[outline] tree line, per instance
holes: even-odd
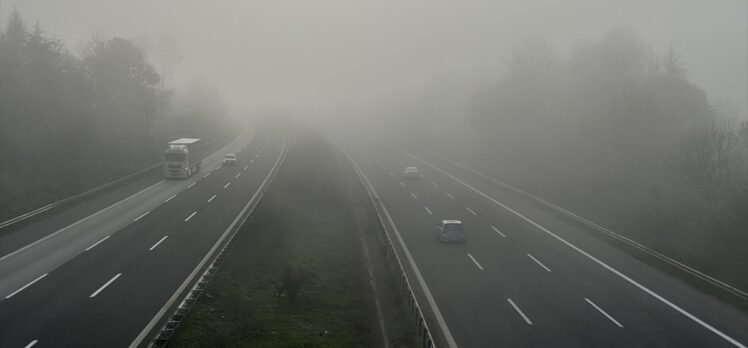
[[[164,82],[166,69],[157,68],[143,48],[132,40],[94,35],[78,53],[70,51],[62,41],[49,34],[37,23],[29,27],[17,10],[13,9],[0,35],[0,218],[5,218],[135,171],[158,161],[161,149],[170,137],[185,136],[213,137],[225,128],[226,112],[218,94],[210,85],[197,79],[183,91],[172,90]]]
[[[542,41],[534,41],[517,46],[508,61],[506,74],[495,83],[475,94],[471,101],[470,124],[481,135],[486,163],[509,181],[583,212],[595,220],[611,226],[663,252],[711,274],[748,288],[748,199],[748,123],[733,110],[713,104],[702,89],[688,81],[686,68],[674,50],[659,54],[635,35],[625,30],[613,30],[600,39],[577,44],[566,57],[561,57],[552,46]]]
[[[502,74],[491,76],[483,84],[466,88],[457,81],[446,80],[434,85],[417,102],[377,110],[376,116],[398,113],[383,119],[403,126],[383,129],[411,143],[420,143],[430,150],[460,161],[513,185],[543,197],[698,269],[748,290],[748,186],[748,115],[728,103],[714,103],[700,87],[689,81],[687,69],[675,50],[656,51],[639,37],[627,30],[615,29],[595,39],[578,42],[563,54],[545,40],[528,40],[514,46],[505,62],[506,69]]]

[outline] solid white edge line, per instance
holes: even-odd
[[[530,219],[513,209],[489,196],[463,181],[425,161],[407,152],[398,149],[398,150],[449,177],[492,202],[498,205],[517,216],[581,254],[648,294],[673,309],[710,331],[737,347],[744,348],[748,348],[744,345],[733,338],[710,325],[646,287],[624,274],[571,243]]]
[[[413,198],[417,200],[418,198],[415,194],[411,192],[410,194]]]
[[[393,220],[384,204],[381,204],[382,211],[392,227],[396,237],[403,251],[414,274],[420,285],[426,299],[434,314],[435,319],[441,330],[449,347],[456,348],[457,346],[451,333],[446,324],[446,322],[439,309],[423,277]],[[344,152],[346,156],[361,175],[366,184],[370,189],[376,199],[380,200],[376,192],[366,176],[355,161],[346,153]]]
[[[500,182],[495,179],[490,179],[495,183],[516,192],[534,199],[543,204],[567,215],[584,224],[625,242],[643,251],[677,267],[685,270],[704,280],[720,287],[725,288],[743,298],[748,300],[748,293],[689,266],[656,251],[636,241],[614,232],[605,227],[580,216],[553,203],[547,201],[535,195],[508,184]],[[468,170],[472,169],[456,164]]]
[[[475,258],[469,253],[467,253],[467,255],[478,268],[482,271],[484,270],[483,268]]]
[[[494,226],[490,226],[491,228],[492,229],[500,235],[505,238],[506,238],[506,235],[499,230],[495,227]]]
[[[12,293],[6,296],[5,299],[8,299],[19,293],[32,285],[38,281],[42,279],[48,275],[48,273],[46,273],[42,275],[30,282],[25,285]]]
[[[31,342],[27,344],[24,348],[29,348],[33,347],[37,342],[38,344],[38,340],[32,340]]]
[[[150,213],[150,211],[146,211],[146,212],[137,217],[132,221],[135,222],[139,220],[144,217]]]
[[[231,183],[229,182],[225,184],[223,188],[225,189],[229,187]]]
[[[525,254],[540,266],[548,272],[551,272],[551,270],[538,260],[530,254],[528,253]]]
[[[605,316],[610,320],[616,325],[621,328],[623,328],[623,325],[621,324],[610,315],[590,300],[587,298],[584,299],[592,306]]]
[[[429,215],[433,215],[432,211],[427,207],[424,207],[424,208]]]
[[[33,242],[28,244],[23,247],[1,257],[0,258],[0,262],[5,260],[27,249],[32,247],[37,244],[42,242],[70,228],[81,223],[102,213],[126,201],[135,196],[152,188],[165,182],[165,179],[158,182],[119,201],[95,213],[77,221],[67,226]]]
[[[276,170],[287,148],[287,144],[284,138],[283,147],[281,152],[277,158],[275,163],[253,195],[241,211],[208,252],[201,261],[185,279],[179,287],[133,340],[130,344],[128,348],[137,348],[165,314],[168,310],[179,297],[185,289],[207,262],[216,250],[226,238],[230,232],[238,222],[244,213],[249,209],[253,202],[261,193],[261,188],[264,188],[274,170]]]
[[[477,213],[468,207],[466,205],[465,209],[469,212],[475,216],[477,216]]]
[[[163,237],[147,250],[151,251],[153,250],[157,247],[167,238],[168,238],[168,235],[166,235]]]
[[[96,242],[84,250],[87,251],[88,251],[99,245],[101,243],[108,239],[111,236],[107,235],[109,236],[106,236],[100,240]]]
[[[122,274],[123,273],[119,273],[116,275],[103,285],[97,290],[88,297],[91,298],[92,298],[96,296],[101,292],[107,287],[119,278]]]
[[[216,194],[213,194],[208,200],[207,202],[209,203],[213,201],[216,197]]]
[[[177,194],[175,194],[173,195],[164,201],[163,203],[167,203],[168,202],[177,196]]]
[[[517,313],[519,313],[526,322],[529,325],[533,325],[532,322],[518,306],[513,302],[511,298],[507,298],[507,300]]]
[[[196,216],[197,211],[195,211],[189,215],[184,221],[185,222],[189,221],[195,214]]]
[[[452,195],[448,193],[444,193],[451,199],[455,199],[456,198]]]

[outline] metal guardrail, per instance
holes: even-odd
[[[87,197],[111,187],[123,182],[133,179],[158,168],[162,166],[162,162],[159,162],[135,172],[116,179],[93,188],[48,204],[34,210],[25,213],[0,223],[0,230],[38,215],[57,207],[70,202]],[[228,132],[226,132],[221,137],[210,140],[198,148],[204,148],[225,137]]]
[[[535,201],[580,223],[592,229],[605,234],[676,268],[690,275],[722,290],[744,301],[748,301],[748,292],[719,280],[655,250],[620,234],[616,233],[605,227],[593,222],[538,196],[513,186],[500,181],[482,172],[466,166],[458,162],[434,154],[423,150],[418,150],[440,160],[456,166],[473,174],[525,197]]]
[[[233,247],[233,242],[238,232],[247,220],[252,214],[254,210],[275,178],[286,157],[288,151],[287,138],[281,129],[282,136],[284,139],[284,145],[281,154],[276,163],[255,195],[243,210],[229,229],[228,237],[218,251],[214,250],[207,255],[205,260],[211,260],[209,265],[203,272],[191,288],[186,293],[178,305],[173,312],[156,333],[147,345],[150,348],[158,348],[165,347],[186,315],[191,309],[203,293],[206,287],[224,261]],[[138,338],[131,346],[139,346]],[[175,294],[175,296],[182,292],[179,288]],[[197,266],[196,271],[202,268],[202,264]],[[190,283],[189,277],[185,283]],[[218,245],[222,244],[219,240]]]
[[[418,335],[421,339],[421,347],[430,348],[435,347],[432,331],[426,321],[418,301],[413,290],[412,284],[407,274],[392,240],[389,235],[392,233],[391,230],[384,221],[383,214],[386,214],[376,193],[366,179],[361,170],[358,166],[345,151],[342,151],[352,166],[361,183],[364,187],[377,214],[378,219],[383,231],[383,235],[386,241],[387,255],[391,258],[393,265],[399,273],[400,283],[401,287],[405,290],[404,294],[409,307],[411,316],[415,323],[418,330]]]
[[[161,162],[150,166],[139,171],[114,180],[88,190],[65,198],[51,203],[29,212],[23,214],[0,223],[0,229],[2,229],[38,215],[63,204],[86,197],[110,187],[148,172],[161,166]]]

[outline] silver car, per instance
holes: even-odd
[[[408,166],[410,167],[406,167],[403,174],[405,178],[411,179],[415,179],[420,177],[420,174],[417,168],[413,166]]]
[[[234,154],[226,154],[223,159],[222,165],[225,166],[234,166],[236,165],[238,161],[236,155]]]
[[[442,242],[446,243],[453,242],[466,243],[466,237],[463,229],[463,225],[461,221],[457,220],[443,220],[436,226],[435,231],[436,237]]]

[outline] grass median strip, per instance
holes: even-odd
[[[286,163],[258,208],[254,217],[240,232],[231,253],[171,342],[170,347],[345,347],[369,346],[373,330],[366,304],[366,275],[360,256],[354,215],[348,204],[347,191],[340,184],[340,167],[330,147],[320,139],[314,138],[291,147]]]

